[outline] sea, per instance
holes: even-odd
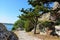
[[[13,24],[9,23],[3,23],[8,31],[11,31],[13,27]]]

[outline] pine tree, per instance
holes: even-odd
[[[52,2],[56,2],[55,1],[59,2],[60,5],[60,1],[58,0],[28,0],[29,5],[32,5],[32,8],[24,9],[25,8],[20,9],[22,10],[20,11],[24,13],[20,16],[18,17],[23,20],[27,20],[31,21],[34,26],[35,30],[34,33],[36,33],[36,29],[38,21],[38,17],[39,18],[41,14],[45,13],[50,12],[52,13],[53,11],[53,13],[58,11],[59,10],[60,10],[60,9],[55,10],[50,10],[50,6],[48,5]],[[46,7],[43,5],[46,4]],[[43,13],[40,13],[41,12]]]
[[[44,0],[44,2],[41,0],[28,0],[29,4],[32,5],[32,8],[26,9],[22,8],[21,11],[22,12],[24,13],[20,16],[19,17],[20,19],[25,20],[30,20],[34,26],[34,34],[36,34],[36,28],[38,23],[38,19],[40,16],[42,14],[50,11],[48,5],[49,7],[49,2],[46,7],[44,6],[45,2]],[[40,13],[41,12],[43,13]]]

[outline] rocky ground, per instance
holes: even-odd
[[[30,35],[24,31],[15,31],[15,32],[17,35],[19,39],[20,40],[43,40],[36,37],[34,37]]]
[[[59,38],[56,36],[52,36],[48,35],[44,36],[46,35],[34,34],[32,33],[34,32],[28,32],[28,33],[24,31],[15,31],[15,32],[17,35],[19,39],[20,40],[60,40],[60,36]]]

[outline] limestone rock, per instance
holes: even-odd
[[[60,4],[58,2],[54,2],[54,5],[52,10],[57,10],[55,9],[60,8]]]
[[[40,17],[42,18],[38,18],[38,21],[44,21],[42,22],[49,21],[50,16],[50,12],[44,14]]]
[[[60,25],[56,26],[55,27],[56,35],[57,33],[60,37]]]

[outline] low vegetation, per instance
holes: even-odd
[[[17,20],[14,24],[12,30],[16,30],[18,28],[24,29],[24,21],[22,20]]]

